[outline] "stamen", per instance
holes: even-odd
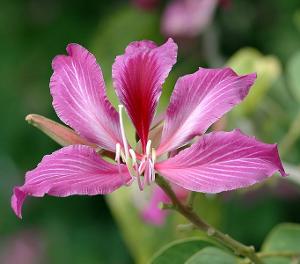
[[[153,164],[153,166],[156,160],[156,151],[153,147],[152,150],[151,156]]]
[[[146,166],[144,174],[144,182],[148,185],[152,184],[151,183],[152,175],[151,160],[148,160]]]
[[[121,134],[124,147],[125,154],[125,158],[127,159],[129,158],[128,145],[126,138],[124,126],[123,122],[123,118],[122,113],[123,105],[119,105],[118,108],[119,106],[119,119],[121,131]]]
[[[132,164],[134,171],[135,169],[136,175],[136,176],[139,188],[142,191],[144,189],[144,185],[141,180],[141,173],[140,175],[139,170],[137,162],[136,155],[133,149],[129,149],[129,152],[131,156],[132,160]]]
[[[151,177],[152,175],[151,181],[155,181],[155,171],[154,166],[156,159],[156,151],[153,147],[152,150],[152,154],[151,152],[152,159],[151,166],[152,172]]]
[[[138,170],[138,173],[141,174],[144,172],[146,163],[146,161],[144,157],[140,163]]]
[[[116,149],[115,160],[117,163],[118,171],[121,179],[123,183],[123,185],[127,185],[126,184],[125,178],[124,178],[122,173],[121,172],[120,160],[121,152],[121,147],[119,143],[116,144]]]
[[[151,181],[154,182],[155,180],[155,175],[154,162],[152,163],[151,161]]]
[[[133,165],[136,165],[137,163],[136,155],[133,149],[129,149],[129,152],[131,156]]]
[[[149,158],[151,149],[151,142],[152,144],[151,140],[148,140],[146,147],[146,154],[147,158]]]
[[[121,147],[119,143],[117,143],[116,146],[115,161],[118,163],[120,163],[121,149]]]

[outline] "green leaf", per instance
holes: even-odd
[[[300,254],[300,224],[285,223],[277,226],[273,229],[267,237],[262,247],[262,252],[288,251],[291,252],[299,252]]]
[[[207,247],[216,245],[215,244],[215,243],[209,240],[197,238],[190,238],[186,239],[183,239],[175,241],[167,245],[156,253],[153,257],[150,262],[152,264],[181,264],[188,260],[190,257],[200,250]]]
[[[206,247],[195,254],[188,259],[185,263],[186,264],[233,264],[238,262],[238,258],[222,250],[215,247]]]
[[[300,252],[300,224],[285,223],[277,226],[273,229],[267,237],[262,247],[262,253],[275,253],[286,252],[298,254],[298,256],[293,258],[289,257],[275,256],[277,257],[264,257],[263,259],[265,264],[282,264],[299,263],[300,259],[299,260]],[[296,257],[298,261],[292,263],[292,259],[296,259]]]
[[[300,76],[299,72],[300,66],[300,51],[299,51],[288,61],[287,66],[287,74],[288,82],[290,86],[292,94],[293,94],[298,102],[300,102]]]
[[[227,63],[227,65],[231,67],[239,74],[248,74],[253,72],[257,72],[257,79],[249,94],[246,98],[243,103],[238,106],[234,111],[237,114],[249,114],[253,111],[255,111],[256,107],[262,100],[273,83],[279,77],[281,73],[281,66],[279,61],[276,57],[272,56],[267,56],[263,55],[255,49],[251,48],[243,48],[236,53],[231,57]]]

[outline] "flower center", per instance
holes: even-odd
[[[143,190],[146,184],[149,185],[155,180],[155,173],[154,166],[156,158],[156,152],[154,148],[150,148],[152,143],[149,139],[146,146],[146,152],[141,159],[137,159],[137,156],[134,150],[128,146],[128,141],[127,141],[124,127],[122,111],[123,109],[123,105],[119,105],[119,118],[123,147],[122,149],[120,142],[116,144],[115,159],[119,167],[119,173],[124,185],[128,185],[132,183],[130,181],[128,184],[122,176],[120,168],[121,160],[125,163],[132,178],[132,179],[136,179],[140,190]]]

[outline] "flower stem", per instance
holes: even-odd
[[[198,193],[194,192],[190,192],[189,195],[187,203],[188,206],[192,208],[196,197],[196,194]]]
[[[156,182],[164,191],[168,196],[172,202],[176,211],[180,213],[192,223],[199,229],[203,231],[209,236],[213,238],[225,246],[231,249],[235,254],[246,257],[251,260],[255,264],[263,264],[263,261],[259,259],[257,255],[253,246],[247,246],[232,238],[228,235],[223,233],[217,229],[213,227],[207,223],[196,214],[191,207],[180,202],[173,190],[167,181],[163,180],[165,179],[158,175],[156,177]]]

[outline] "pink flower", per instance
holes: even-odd
[[[166,6],[162,16],[161,28],[162,32],[165,36],[182,37],[194,37],[203,32],[211,22],[216,9],[218,5],[224,9],[230,6],[230,0],[171,0]],[[150,10],[154,8],[158,5],[160,1],[156,0],[133,0],[134,4],[141,8],[145,10]]]
[[[155,180],[155,173],[158,173],[172,183],[191,191],[214,193],[245,187],[261,181],[278,171],[285,176],[276,145],[265,144],[243,134],[238,130],[230,132],[216,132],[204,134],[211,125],[237,104],[243,100],[256,78],[255,74],[240,76],[230,69],[200,69],[192,74],[181,77],[176,84],[165,117],[159,145],[155,148],[149,138],[150,129],[162,90],[162,86],[176,60],[177,46],[170,38],[165,44],[158,46],[152,41],[140,41],[131,43],[126,49],[125,54],[116,57],[112,72],[114,86],[121,103],[118,114],[107,98],[101,70],[92,54],[78,44],[70,44],[67,48],[68,55],[60,55],[54,58],[52,65],[54,72],[51,78],[50,85],[54,109],[62,121],[71,127],[83,138],[92,144],[86,145],[70,145],[44,157],[37,168],[26,173],[25,185],[13,188],[12,207],[16,214],[21,218],[21,208],[26,196],[42,197],[46,194],[56,196],[109,194],[123,185],[129,185],[136,179],[141,190]],[[124,129],[122,111],[124,105],[140,139],[141,151],[134,151],[127,141]],[[99,148],[115,153],[115,162],[106,160],[101,157]],[[168,153],[180,151],[177,149],[184,149],[173,157],[168,158]],[[188,145],[196,137],[200,137],[189,148]]]
[[[168,4],[162,18],[162,32],[167,36],[183,36],[194,37],[203,32],[205,28],[209,25],[213,17],[216,8],[218,4],[218,0],[174,0]]]
[[[159,204],[162,203],[166,204],[170,204],[171,202],[169,198],[161,188],[157,186],[155,186],[153,192],[152,192],[149,204],[142,210],[141,215],[144,220],[150,224],[159,226],[164,224],[168,213],[166,210],[162,210],[159,208]],[[173,189],[178,199],[184,202],[187,198],[189,193],[187,190],[182,188],[175,185],[172,185]]]

